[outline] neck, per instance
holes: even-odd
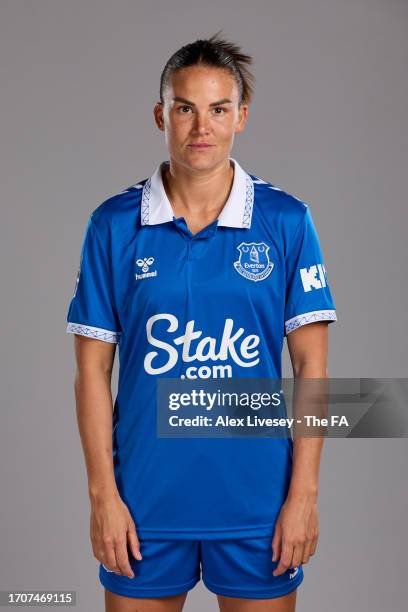
[[[227,200],[233,184],[234,172],[233,163],[228,159],[217,166],[208,170],[197,172],[192,172],[171,160],[170,164],[166,164],[162,173],[163,185],[176,217],[188,215],[199,215],[205,217],[218,215]]]

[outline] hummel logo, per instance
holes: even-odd
[[[299,570],[299,568],[300,567],[296,566],[295,567],[291,569],[295,570],[289,574],[289,579],[293,579],[297,574]]]
[[[152,257],[148,257],[150,258],[137,259],[136,262],[138,266],[142,268],[142,270],[144,273],[148,272],[150,266],[154,263],[154,258]]]
[[[149,272],[149,268],[153,265],[154,261],[154,257],[149,257],[147,258],[140,258],[136,260],[136,264],[141,268],[143,273],[141,274],[135,274],[135,279],[140,279],[157,276],[157,272],[156,270],[151,272]]]

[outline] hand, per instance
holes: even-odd
[[[124,575],[130,578],[134,577],[129,561],[127,544],[128,542],[133,555],[137,560],[141,560],[140,545],[136,532],[135,524],[127,507],[118,494],[92,504],[90,523],[90,534],[94,556],[108,569],[119,575]]]
[[[307,563],[316,550],[319,532],[318,523],[318,515],[316,497],[305,495],[291,496],[289,495],[282,507],[276,523],[272,546],[273,552],[272,561],[280,560],[278,565],[272,575],[277,576],[283,574],[287,569]]]

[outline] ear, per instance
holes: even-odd
[[[154,107],[153,114],[154,114],[155,122],[158,128],[162,131],[164,131],[164,123],[163,106],[161,102],[157,102]]]
[[[248,104],[241,104],[240,108],[239,109],[238,119],[235,128],[235,133],[239,133],[243,131],[246,124],[247,118],[248,118],[249,108]]]

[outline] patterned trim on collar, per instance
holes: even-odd
[[[251,176],[244,171],[235,159],[229,158],[234,165],[234,179],[230,194],[218,218],[218,226],[231,227],[249,229],[251,224],[254,200],[254,184]],[[163,165],[170,162],[164,161],[157,166],[155,172],[145,183],[143,187],[141,205],[141,225],[153,225],[173,221],[174,214],[163,185],[162,172]]]

